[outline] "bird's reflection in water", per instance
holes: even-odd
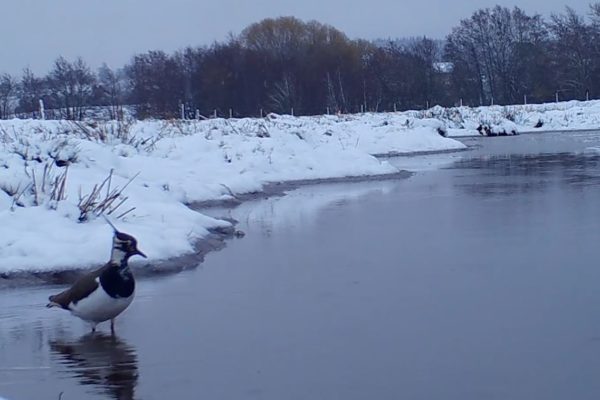
[[[75,341],[50,341],[50,347],[53,355],[57,357],[59,362],[67,368],[69,374],[79,379],[82,385],[92,385],[95,391],[109,395],[115,399],[133,399],[138,377],[137,356],[134,348],[119,338],[100,333],[86,335]]]

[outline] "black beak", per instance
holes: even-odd
[[[133,251],[133,255],[139,255],[143,257],[143,258],[147,258],[147,256],[142,252],[138,249],[136,248],[134,252]]]

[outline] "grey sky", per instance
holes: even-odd
[[[363,38],[367,39],[426,35],[432,37],[442,38],[462,19],[470,16],[473,11],[498,4],[509,7],[518,6],[530,14],[537,12],[545,16],[563,11],[568,0],[465,0],[458,2],[443,0],[408,1],[394,0],[257,0],[251,1],[231,0],[196,1],[190,0],[0,0],[1,19],[0,28],[0,72],[18,73],[27,65],[40,74],[47,72],[56,56],[62,55],[70,59],[81,55],[94,69],[105,61],[112,67],[120,67],[128,61],[134,53],[155,49],[161,49],[170,52],[189,45],[196,46],[224,40],[230,32],[238,33],[249,24],[267,17],[290,15],[306,20],[313,19],[330,24],[345,32],[351,38]],[[569,5],[580,13],[587,13],[589,0],[570,0]]]

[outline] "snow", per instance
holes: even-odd
[[[23,120],[0,121],[0,273],[19,271],[40,271],[89,267],[105,262],[109,257],[112,232],[107,223],[94,212],[82,217],[78,204],[110,177],[100,191],[100,199],[111,191],[124,189],[112,206],[126,198],[123,204],[109,215],[119,229],[136,236],[141,250],[148,255],[150,261],[179,256],[193,251],[193,244],[207,234],[211,228],[224,227],[231,223],[210,217],[189,208],[186,204],[208,200],[226,200],[240,194],[258,191],[268,182],[389,174],[398,172],[400,168],[372,155],[465,149],[465,144],[441,135],[455,136],[478,135],[477,127],[482,124],[518,131],[531,131],[540,120],[544,129],[573,129],[600,127],[600,101],[525,106],[469,108],[465,107],[446,109],[438,107],[423,111],[372,114],[298,117],[271,114],[263,119],[215,119],[203,121],[137,121],[121,124],[114,122],[82,122]],[[50,184],[65,177],[64,195],[59,201]]]
[[[78,203],[110,176],[110,190],[125,188],[121,194],[128,198],[110,217],[119,229],[135,236],[150,261],[178,256],[193,251],[194,242],[206,235],[209,229],[231,224],[191,210],[186,204],[207,200],[231,199],[232,195],[258,191],[268,182],[397,173],[399,169],[370,155],[378,153],[464,148],[464,144],[442,137],[431,127],[414,125],[402,115],[368,114],[359,116],[326,116],[305,118],[271,115],[263,119],[188,121],[143,121],[120,127],[115,123],[77,123],[62,121],[12,120],[0,122],[0,272],[35,271],[89,267],[105,262],[109,256],[112,232],[106,221],[91,212],[83,223]],[[58,201],[50,183],[64,175],[67,163],[64,198]],[[100,191],[102,198],[109,191],[108,182]],[[121,218],[116,217],[132,207],[136,208]],[[39,188],[34,196],[32,188]]]
[[[419,117],[434,118],[444,122],[448,129],[448,137],[456,137],[478,135],[477,127],[482,124],[511,130],[516,128],[517,132],[524,132],[556,130],[560,131],[567,130],[596,129],[600,126],[600,101],[575,101],[527,105],[495,106],[480,107],[474,108],[466,107],[444,108],[437,106],[425,111],[410,111],[406,113],[413,117]],[[537,129],[536,125],[541,122],[542,126]]]

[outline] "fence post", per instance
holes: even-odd
[[[233,113],[231,107],[229,110],[229,118],[233,118]]]
[[[294,116],[294,109],[295,108],[291,107],[291,116]]]
[[[524,98],[524,104],[527,105],[527,96],[525,93]]]
[[[45,120],[45,112],[43,99],[39,99],[39,106],[40,118],[43,120]]]
[[[184,120],[185,120],[185,106],[182,102],[182,104],[180,104],[180,109],[181,119]]]
[[[196,109],[195,114],[195,119],[198,120],[200,119],[200,113],[199,109]]]
[[[459,101],[460,107],[463,107],[463,100],[464,99],[460,98],[460,103]]]
[[[217,111],[218,110],[214,109],[213,116],[215,118],[217,118]]]
[[[555,94],[555,100],[557,104],[559,101],[559,94],[557,90]]]

